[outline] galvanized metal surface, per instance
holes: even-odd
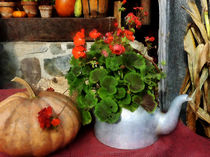
[[[110,124],[96,120],[95,126],[94,127],[95,135],[100,142],[111,147],[122,149],[134,149],[143,148],[147,146],[152,145],[158,138],[159,134],[167,134],[171,132],[175,128],[177,124],[180,110],[183,102],[190,100],[187,95],[180,95],[174,99],[168,112],[169,113],[163,114],[158,108],[155,112],[151,114],[146,111],[140,106],[135,112],[130,112],[129,110],[125,109],[122,110],[121,118],[118,122],[114,124]]]

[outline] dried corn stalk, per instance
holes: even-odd
[[[201,122],[207,136],[210,137],[210,78],[210,29],[208,13],[208,5],[207,0],[201,0],[202,12],[201,16],[200,13],[194,0],[188,0],[188,5],[190,10],[184,8],[191,17],[194,22],[188,26],[187,32],[184,39],[184,48],[187,53],[188,61],[188,67],[185,78],[182,85],[180,92],[182,94],[189,92],[192,98],[192,101],[188,103],[187,110],[187,125],[191,130],[196,131],[196,121]]]

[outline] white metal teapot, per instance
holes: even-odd
[[[182,104],[187,101],[192,100],[186,94],[178,96],[173,100],[167,113],[162,113],[158,107],[154,113],[149,113],[140,106],[135,112],[131,112],[126,109],[122,109],[121,117],[119,121],[114,124],[110,124],[96,120],[94,129],[97,139],[106,145],[116,148],[123,149],[134,149],[143,148],[152,144],[157,140],[159,135],[163,134],[167,134],[174,130],[177,124],[179,115],[181,108]]]

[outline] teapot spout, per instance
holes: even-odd
[[[187,101],[191,101],[191,98],[186,94],[178,96],[172,101],[172,102],[169,109],[167,113],[158,112],[157,114],[158,118],[157,116],[158,121],[157,130],[156,130],[158,134],[167,134],[174,130],[177,124],[182,104]]]

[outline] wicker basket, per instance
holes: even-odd
[[[107,15],[108,7],[108,1],[110,0],[82,0],[83,6],[83,11],[84,17],[105,17]]]

